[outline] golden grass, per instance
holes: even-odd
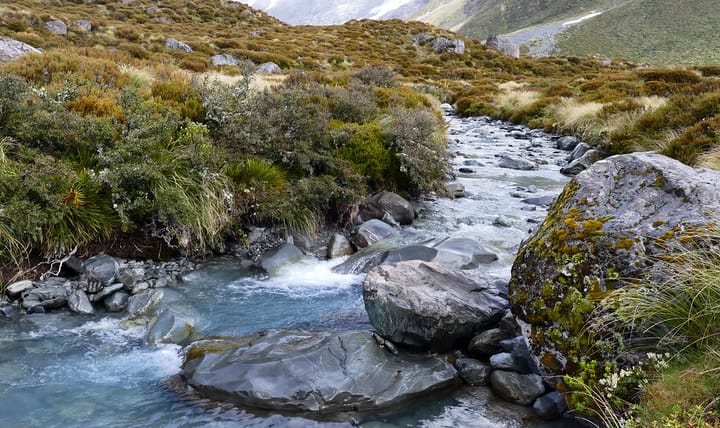
[[[518,89],[522,86],[519,86],[514,89],[507,89],[503,92],[497,95],[496,100],[499,110],[510,112],[512,111],[526,108],[538,101],[540,97],[540,93],[536,91]]]
[[[573,98],[564,98],[554,113],[554,117],[560,128],[569,129],[578,129],[586,126],[591,123],[601,109],[603,108],[604,104],[595,102],[581,102]]]

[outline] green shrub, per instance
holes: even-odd
[[[370,123],[360,126],[355,126],[353,135],[339,152],[340,157],[349,161],[356,172],[365,176],[369,180],[369,184],[372,189],[379,190],[385,187],[396,187],[399,173],[399,163],[393,152],[386,146],[382,128],[376,123]]]
[[[369,86],[384,87],[388,88],[395,86],[396,74],[388,68],[382,65],[374,65],[370,66],[366,66],[353,73],[351,76],[359,80],[364,84]]]

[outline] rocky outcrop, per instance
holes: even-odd
[[[52,20],[44,23],[44,27],[49,31],[55,34],[64,36],[67,35],[67,25],[63,21],[57,20]]]
[[[256,73],[261,74],[281,74],[282,70],[276,63],[272,62],[267,62],[258,66],[256,70]]]
[[[0,62],[10,61],[16,59],[26,53],[40,53],[42,51],[30,45],[20,41],[4,37],[0,37]]]
[[[477,332],[494,324],[504,315],[508,303],[490,279],[477,275],[471,277],[438,264],[419,261],[407,261],[377,267],[369,272],[364,282],[363,297],[370,321],[380,335],[398,344],[441,351],[451,350],[465,345]]]
[[[450,39],[442,36],[433,38],[429,42],[430,46],[438,53],[450,52],[451,53],[464,54],[465,50],[465,44],[463,40],[459,39]]]
[[[294,413],[329,413],[349,411],[372,411],[393,406],[403,402],[458,383],[457,371],[447,362],[437,356],[421,355],[410,355],[404,352],[395,355],[379,345],[369,332],[352,331],[336,332],[317,330],[268,330],[240,338],[227,340],[209,340],[196,342],[186,349],[186,357],[181,376],[202,397],[246,407]]]
[[[239,63],[237,59],[229,54],[220,54],[218,55],[214,55],[210,58],[212,65],[217,66],[233,66]]]
[[[80,30],[84,32],[91,32],[92,30],[92,23],[88,20],[76,20],[75,23],[76,27]]]
[[[502,36],[495,35],[491,35],[485,40],[485,45],[490,48],[503,53],[514,58],[519,58],[520,54],[519,47],[513,43],[508,39]]]
[[[509,286],[509,297],[513,312],[528,325],[524,332],[530,343],[530,348],[544,375],[574,374],[578,368],[578,355],[601,360],[616,356],[610,348],[600,353],[592,345],[601,338],[613,337],[614,332],[609,329],[596,327],[595,302],[612,290],[632,281],[649,279],[662,281],[664,274],[657,255],[671,252],[683,243],[716,224],[720,208],[720,173],[708,170],[697,170],[669,158],[654,153],[636,153],[611,157],[597,162],[570,182],[551,209],[546,220],[522,246],[512,268],[512,276]]]
[[[165,42],[165,48],[173,50],[179,50],[188,53],[192,53],[193,49],[189,45],[174,38],[167,38]]]

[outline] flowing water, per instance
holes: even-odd
[[[275,427],[350,426],[350,423],[324,423],[275,415],[256,416],[234,409],[190,405],[163,386],[163,381],[180,371],[180,347],[172,345],[149,346],[145,341],[145,326],[132,326],[119,315],[103,313],[87,317],[60,312],[28,315],[13,319],[0,319],[0,427]],[[463,236],[485,241],[496,249],[501,259],[483,268],[496,277],[508,278],[514,252],[520,243],[547,213],[546,208],[522,202],[523,197],[556,196],[566,181],[555,162],[566,155],[553,149],[553,142],[545,135],[484,120],[449,117],[451,150],[455,152],[454,167],[457,172],[457,180],[465,186],[467,198],[429,201],[415,227],[425,236]],[[362,276],[332,273],[331,268],[341,261],[311,261],[291,266],[272,278],[256,276],[233,259],[218,259],[185,276],[184,281],[172,288],[170,305],[194,316],[201,335],[240,335],[271,327],[371,329],[361,297]],[[368,428],[411,427],[565,427],[569,422],[544,423],[527,420],[528,410],[497,400],[486,388],[464,388],[408,408],[393,410],[361,425]],[[548,163],[531,172],[497,168],[498,155],[511,154]],[[496,226],[498,216],[503,218],[506,227]]]

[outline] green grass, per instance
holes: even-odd
[[[639,354],[651,351],[663,353],[668,351],[669,363],[648,374],[649,382],[640,386],[636,404],[606,396],[591,382],[578,382],[578,394],[589,397],[598,404],[596,412],[610,427],[621,426],[620,419],[632,419],[632,426],[673,427],[687,426],[700,427],[717,427],[720,410],[720,309],[720,248],[714,245],[719,237],[716,231],[700,234],[690,247],[681,250],[672,263],[664,264],[666,282],[656,283],[631,284],[614,292],[603,301],[601,308],[611,314],[605,320],[624,332],[625,364]]]
[[[587,21],[558,36],[558,47],[562,53],[578,55],[599,55],[603,57],[629,59],[639,63],[684,65],[717,64],[720,60],[720,39],[709,35],[716,34],[720,31],[716,0],[634,0]]]

